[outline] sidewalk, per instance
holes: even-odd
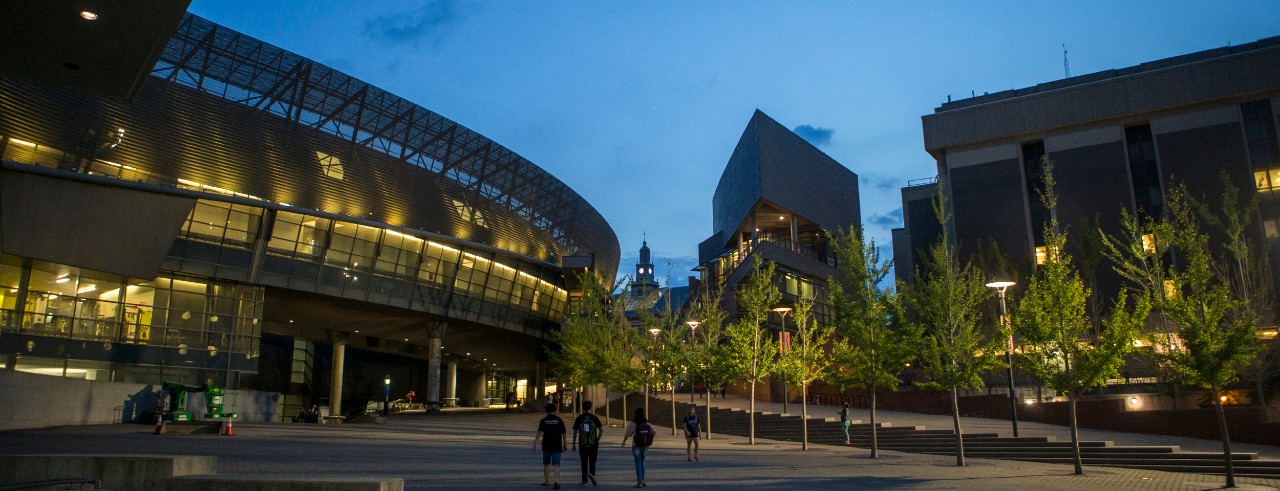
[[[151,435],[151,426],[127,424],[79,426],[0,432],[0,455],[115,454],[210,455],[218,457],[218,474],[247,479],[266,476],[305,476],[315,478],[375,476],[404,478],[406,490],[541,488],[541,455],[532,444],[540,412],[507,412],[499,411],[448,411],[437,414],[392,414],[386,424],[237,424],[234,437]],[[819,445],[803,452],[797,444],[762,440],[749,446],[744,437],[720,436],[702,443],[702,462],[685,462],[684,440],[661,431],[648,458],[646,479],[652,487],[675,489],[915,489],[1001,489],[1074,490],[1145,489],[1195,490],[1221,487],[1223,477],[1086,466],[1086,476],[1072,476],[1070,466],[1023,462],[970,459],[965,467],[956,467],[954,457],[887,452],[879,459],[868,459],[864,449]],[[631,451],[619,445],[623,435],[619,428],[607,428],[603,437],[597,476],[601,489],[630,488],[635,482]],[[565,453],[560,483],[568,489],[597,489],[578,484],[578,456]],[[1242,489],[1280,489],[1280,481],[1240,477]]]
[[[1222,452],[1222,441],[1173,436],[1144,434],[1079,428],[1080,441],[1113,441],[1116,445],[1139,446],[1178,446],[1185,451]],[[877,423],[895,426],[924,426],[930,429],[953,429],[952,416],[881,410],[877,410]],[[1012,436],[1011,421],[1005,420],[970,417],[960,417],[962,433],[998,433],[1002,436]],[[1045,436],[1055,438],[1059,441],[1070,441],[1070,431],[1068,426],[1025,421],[1019,421],[1019,436]],[[1280,447],[1232,442],[1232,453],[1255,452],[1261,458],[1280,460]],[[725,399],[715,395],[711,400],[711,407],[749,409],[750,403],[748,398],[729,394]],[[808,411],[809,418],[825,419],[837,419],[840,406],[810,405]],[[756,410],[760,412],[783,413],[783,404],[756,401]],[[870,421],[869,410],[850,407],[850,418],[866,424]],[[800,415],[802,409],[799,403],[787,404],[791,414]],[[677,402],[689,402],[689,394],[676,394]],[[699,396],[693,400],[700,405],[706,404],[706,399]],[[666,393],[656,396],[669,401],[672,394]]]

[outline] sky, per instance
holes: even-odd
[[[188,11],[349,74],[460,123],[523,156],[569,185],[599,211],[616,232],[622,251],[619,274],[633,272],[642,240],[647,240],[660,283],[683,286],[697,262],[697,245],[712,233],[711,200],[719,178],[754,109],[761,110],[858,175],[864,233],[889,255],[890,229],[902,226],[900,189],[910,180],[934,177],[937,164],[924,150],[920,119],[947,100],[1028,86],[1084,74],[1280,35],[1280,1],[826,1],[398,0],[194,0]]]

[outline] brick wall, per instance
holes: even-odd
[[[1215,411],[1212,407],[1182,409],[1130,410],[1122,398],[1084,399],[1077,402],[1078,427],[1104,430],[1188,437],[1216,440],[1220,439]],[[1231,441],[1280,446],[1280,421],[1268,420],[1266,408],[1251,406],[1228,406],[1224,408]],[[899,392],[878,392],[876,408],[932,414],[950,415],[949,393],[938,391],[903,391]],[[963,396],[958,399],[961,416],[1009,419],[1009,400],[1005,394]],[[1068,422],[1068,404],[1064,402],[1046,402],[1018,406],[1019,421],[1031,421],[1067,426]],[[843,394],[853,407],[867,407],[869,400],[865,391],[851,389]],[[836,393],[823,394],[824,404],[837,398]]]

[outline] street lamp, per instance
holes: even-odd
[[[686,323],[690,328],[691,332],[690,336],[692,344],[697,342],[696,335],[696,330],[700,323],[698,320],[687,320]],[[694,404],[694,393],[696,385],[691,382],[690,385],[690,404]],[[692,380],[692,367],[690,367],[690,377]],[[696,344],[694,347],[696,351]]]
[[[785,324],[786,315],[793,309],[789,306],[785,305],[779,305],[771,309],[780,315],[782,319],[781,329],[779,337],[779,344],[780,352],[785,353],[788,343],[786,343],[787,335]],[[788,407],[788,395],[787,374],[785,370],[783,371],[784,393],[783,401],[784,409],[783,414],[789,414]]]
[[[649,362],[646,367],[646,390],[645,405],[646,415],[649,415],[648,406],[648,401],[653,389],[652,386],[653,353],[657,348],[657,337],[661,330],[661,329],[655,327],[647,330],[653,337],[652,349],[650,351]]]
[[[1013,332],[1010,329],[1009,339],[1006,354],[1006,358],[1008,369],[1009,398],[1010,402],[1013,434],[1015,438],[1019,436],[1017,414],[1017,405],[1015,396],[1014,373],[1012,353],[1014,348]],[[1003,328],[1008,328],[1007,321],[1006,292],[1007,288],[1017,283],[1010,281],[996,281],[986,284],[987,287],[994,288],[999,292],[1000,302],[1000,323]]]
[[[389,400],[391,379],[389,374],[384,376],[384,406],[383,415],[385,416],[389,415]]]

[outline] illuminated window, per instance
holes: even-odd
[[[1142,247],[1144,252],[1153,254],[1157,252],[1154,234],[1143,234],[1141,237],[1142,243]]]
[[[1055,261],[1058,260],[1058,255],[1056,250],[1052,251],[1052,255],[1050,258],[1050,250],[1045,246],[1037,246],[1035,249],[1035,265],[1044,265],[1047,261],[1051,259]]]
[[[1164,289],[1164,294],[1166,299],[1173,299],[1178,297],[1178,292],[1175,281],[1166,279],[1163,283]]]
[[[329,177],[340,180],[344,179],[344,168],[339,158],[335,156],[322,152],[316,150],[315,154],[324,174]]]

